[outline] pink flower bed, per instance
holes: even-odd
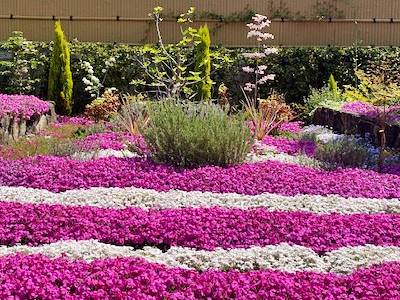
[[[1,118],[7,115],[17,119],[29,120],[32,116],[36,115],[40,115],[45,113],[49,111],[50,107],[48,102],[40,100],[40,99],[34,96],[26,95],[12,95],[0,94],[0,118]]]
[[[279,131],[282,132],[292,133],[295,134],[300,133],[303,129],[304,123],[300,121],[297,121],[293,122],[286,122],[281,124],[278,128]]]
[[[210,250],[220,247],[227,249],[279,244],[284,242],[308,247],[318,252],[330,251],[345,246],[354,246],[367,244],[400,246],[400,215],[392,214],[319,215],[302,212],[271,212],[262,208],[250,210],[216,208],[193,208],[154,210],[147,211],[136,208],[122,209],[104,209],[92,207],[67,207],[59,205],[25,205],[14,203],[0,203],[0,212],[3,217],[0,220],[0,245],[13,245],[20,243],[31,245],[45,244],[63,240],[79,240],[96,239],[105,243],[134,246],[163,244]]]
[[[313,156],[315,154],[316,146],[314,142],[312,141],[295,140],[282,137],[265,136],[262,143],[268,146],[271,146],[275,148],[280,152],[286,153],[292,155],[301,154],[305,154],[309,156]]]
[[[400,286],[397,281],[400,276],[400,264],[392,263],[361,270],[347,276],[301,272],[293,274],[274,271],[255,271],[244,273],[233,271],[226,272],[214,271],[207,271],[202,273],[178,268],[168,268],[160,265],[148,263],[140,259],[120,258],[116,259],[96,260],[90,263],[82,261],[73,261],[63,258],[53,260],[39,255],[28,256],[19,255],[0,258],[0,298],[5,299],[151,299],[159,300],[168,299],[182,300],[201,299],[213,299],[217,300],[232,299],[244,300],[255,299],[398,299],[400,295]]]
[[[0,185],[13,186],[21,186],[47,189],[56,192],[79,188],[100,187],[126,187],[130,186],[153,189],[160,191],[175,189],[190,191],[197,190],[223,193],[230,192],[253,195],[267,192],[288,195],[306,194],[323,195],[335,194],[347,197],[390,198],[400,198],[400,176],[389,174],[381,174],[370,170],[354,169],[340,169],[333,171],[325,171],[274,161],[259,163],[238,165],[225,168],[209,166],[191,170],[179,170],[163,165],[159,165],[147,160],[108,158],[82,162],[67,158],[55,157],[38,157],[14,161],[0,160]]]
[[[142,152],[148,152],[147,146],[145,141],[142,136],[134,136],[128,133],[124,132],[107,132],[103,133],[98,133],[91,135],[80,141],[76,143],[82,150],[87,151],[98,149],[105,149],[122,150],[126,148],[125,145],[130,144],[135,145]]]
[[[348,102],[342,105],[341,111],[348,113],[354,114],[367,117],[372,119],[377,118],[379,114],[384,110],[384,108],[375,106],[361,101],[354,102]],[[400,121],[400,106],[397,105],[386,108],[386,113],[387,111],[389,121],[396,122]]]
[[[63,116],[59,116],[57,121],[58,121],[59,124],[63,124],[78,125],[87,126],[94,125],[95,123],[95,122],[85,117],[75,117]]]

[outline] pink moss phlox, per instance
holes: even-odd
[[[130,186],[153,189],[160,191],[175,189],[190,191],[206,191],[222,193],[231,192],[254,195],[266,192],[288,195],[306,194],[323,195],[336,194],[345,197],[388,198],[400,198],[400,176],[389,174],[381,174],[371,170],[357,169],[340,169],[333,171],[324,171],[292,164],[287,164],[276,161],[268,161],[261,163],[250,163],[223,168],[210,166],[193,169],[178,170],[168,166],[154,163],[149,160],[139,159],[117,158],[111,157],[88,161],[77,161],[72,159],[60,157],[37,157],[13,161],[5,160],[0,160],[0,185],[9,186],[21,186],[47,189],[56,192],[79,188],[100,187],[126,187]]]
[[[297,121],[293,122],[285,122],[281,124],[278,128],[278,131],[286,133],[290,133],[295,134],[300,133],[303,129],[304,123],[300,121]]]
[[[385,108],[375,106],[371,104],[360,101],[356,101],[354,102],[347,102],[342,105],[341,111],[366,117],[373,119],[378,118],[379,114],[385,111],[387,115],[389,121],[394,122],[400,122],[400,105],[396,105]]]
[[[142,259],[124,258],[97,260],[90,263],[82,261],[75,261],[64,258],[52,259],[38,255],[27,256],[21,255],[12,255],[0,259],[0,277],[2,281],[0,288],[0,298],[5,299],[131,299],[139,300],[150,299],[158,300],[167,299],[184,300],[207,299],[221,300],[228,299],[248,300],[253,299],[398,299],[400,295],[400,263],[389,263],[359,270],[347,276],[309,272],[288,273],[277,271],[268,270],[245,272],[231,271],[225,272],[212,270],[200,273],[195,271],[178,268],[170,268],[160,265],[146,262]]]
[[[50,107],[49,103],[38,98],[34,96],[28,95],[12,95],[0,94],[0,118],[1,118],[7,115],[12,117],[16,119],[29,120],[35,115],[40,115],[45,113],[49,111]]]
[[[163,244],[210,250],[220,247],[227,249],[234,248],[247,248],[253,246],[263,246],[286,243],[309,247],[318,252],[330,251],[345,246],[355,246],[368,244],[400,246],[400,214],[361,214],[345,215],[335,214],[319,215],[303,212],[270,212],[266,209],[260,208],[248,210],[219,208],[192,208],[153,210],[147,211],[139,208],[113,209],[90,207],[74,207],[58,205],[40,205],[9,203],[0,203],[0,212],[3,217],[0,220],[0,245],[13,245],[20,243],[31,245],[46,244],[63,240],[80,240],[95,239],[110,244],[139,246]]]
[[[282,137],[265,136],[262,143],[268,146],[271,146],[275,148],[280,152],[286,153],[292,155],[301,154],[305,154],[309,156],[313,156],[315,154],[316,146],[314,142],[312,141],[295,140]]]

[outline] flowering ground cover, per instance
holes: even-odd
[[[385,112],[387,115],[388,121],[393,122],[400,122],[400,105],[395,105],[388,107],[377,107],[373,105],[360,101],[356,101],[354,102],[347,102],[342,105],[341,111],[358,115],[363,116],[374,119],[377,118],[380,113]]]
[[[329,171],[297,164],[271,160],[260,151],[250,155],[261,160],[226,167],[206,166],[193,169],[177,168],[152,161],[143,138],[123,132],[111,132],[106,128],[73,141],[81,151],[108,151],[109,157],[80,159],[69,156],[35,156],[10,160],[0,157],[0,298],[85,299],[313,299],[327,298],[358,299],[394,299],[400,297],[398,284],[400,268],[400,177],[395,164],[387,165],[385,173],[357,168],[348,168]],[[270,157],[284,155],[295,158],[304,154],[312,160],[317,144],[311,140],[294,139],[285,134],[300,135],[303,130],[300,123],[280,125],[281,136],[267,136],[257,145],[277,150]],[[43,132],[43,136],[68,136],[77,129],[83,132],[95,124],[84,118],[60,118],[53,131]],[[116,153],[137,149],[144,157],[112,157]]]
[[[14,118],[19,119],[29,120],[33,115],[40,115],[47,112],[50,107],[48,102],[40,100],[40,99],[34,96],[22,95],[12,95],[0,94],[0,118],[1,118],[7,115]]]

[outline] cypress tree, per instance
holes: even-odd
[[[73,102],[72,96],[73,92],[73,85],[72,74],[70,66],[70,51],[68,42],[62,29],[60,21],[55,22],[55,35],[51,60],[48,85],[48,99],[56,103],[56,108],[59,113],[71,114],[72,110]]]
[[[195,72],[199,72],[202,79],[197,85],[197,99],[200,101],[211,101],[211,89],[212,85],[211,74],[211,63],[210,50],[211,40],[209,30],[206,24],[198,29],[198,34],[195,49]]]
[[[337,83],[333,75],[334,74],[330,74],[329,81],[328,79],[328,84],[329,90],[335,94],[336,96],[338,93],[338,88]]]

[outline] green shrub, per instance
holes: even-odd
[[[218,106],[213,104],[201,103],[197,104],[180,102],[173,100],[167,100],[149,106],[150,123],[144,131],[144,137],[151,150],[156,161],[168,163],[180,167],[195,167],[203,165],[215,165],[224,166],[243,162],[252,145],[252,138],[251,133],[248,127],[245,123],[244,116],[240,114],[233,116],[228,115],[225,111]]]
[[[331,90],[331,88],[327,86],[320,89],[312,89],[310,95],[306,101],[305,107],[305,111],[310,117],[314,113],[317,108],[324,107],[340,110],[341,107],[345,100],[343,96],[339,93],[337,91]]]
[[[141,94],[136,95],[127,95],[122,98],[122,104],[120,109],[115,115],[112,121],[113,121],[114,127],[127,131],[133,135],[137,135],[141,134],[142,129],[148,124],[149,120],[148,113],[146,107],[147,98]]]
[[[365,166],[367,162],[369,157],[368,150],[365,146],[359,143],[356,139],[352,138],[337,138],[339,139],[334,139],[325,143],[318,143],[315,155],[315,158],[323,163],[323,166],[327,169],[335,169],[339,167],[361,167]]]
[[[328,86],[330,91],[335,94],[338,95],[340,94],[340,90],[338,88],[337,83],[333,75],[334,74],[330,74],[330,76],[328,82]]]
[[[198,37],[196,42],[195,51],[195,72],[200,72],[201,81],[197,85],[197,99],[200,101],[211,101],[211,89],[212,85],[211,74],[211,63],[210,50],[211,40],[209,30],[206,24],[205,26],[200,27],[198,31]]]
[[[100,98],[95,99],[91,103],[86,106],[84,114],[89,118],[98,121],[108,121],[116,114],[119,109],[121,105],[118,94],[112,89],[107,89]]]
[[[73,103],[72,95],[73,97],[73,88],[72,73],[70,67],[70,51],[68,42],[62,30],[60,21],[55,22],[55,36],[50,67],[48,87],[48,99],[55,102],[57,111],[66,114],[71,114]]]

